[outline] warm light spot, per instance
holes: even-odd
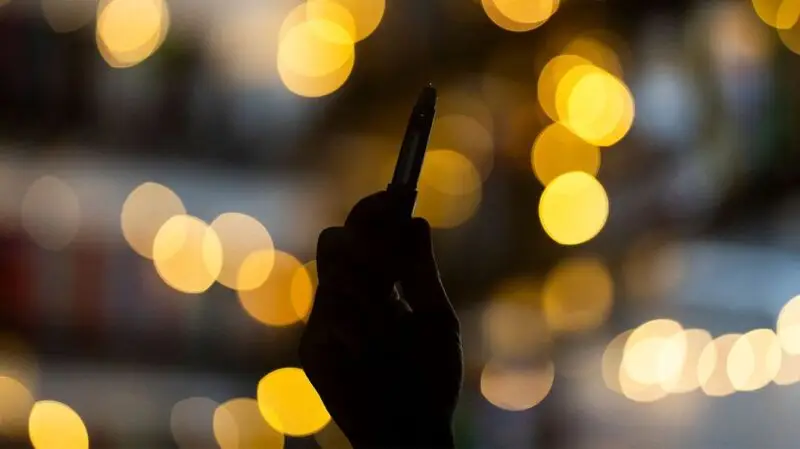
[[[223,254],[223,264],[217,280],[222,284],[230,288],[238,290],[253,290],[265,282],[272,268],[272,261],[269,256],[274,254],[274,246],[272,238],[265,227],[256,219],[245,214],[232,212],[221,214],[210,225],[218,237],[222,246]],[[257,251],[262,251],[264,257],[258,259],[260,263],[257,270],[241,270],[243,263],[248,256]]]
[[[752,0],[754,10],[761,20],[768,25],[774,28],[781,29],[790,29],[797,23],[800,16],[800,0]]]
[[[537,95],[539,103],[542,109],[551,120],[556,121],[560,120],[558,113],[556,98],[557,91],[562,80],[568,72],[577,67],[587,66],[591,67],[592,63],[588,60],[582,57],[570,54],[565,54],[554,57],[545,65],[540,73],[537,84]]]
[[[284,447],[285,439],[283,435],[268,424],[261,415],[258,402],[254,399],[248,398],[237,398],[226,402],[217,407],[213,415],[213,431],[216,440],[221,449],[249,449],[253,448],[270,449],[280,449]]]
[[[21,219],[22,225],[34,241],[40,246],[48,250],[57,251],[66,247],[75,237],[79,230],[81,219],[81,209],[77,195],[70,185],[58,178],[51,176],[45,176],[35,181],[29,188],[22,201]]]
[[[292,20],[291,23],[284,22],[284,26],[282,27],[281,40],[290,27],[295,26],[301,22],[306,21],[316,28],[316,32],[319,34],[320,38],[341,45],[353,45],[356,41],[356,30],[355,19],[348,9],[341,5],[338,0],[310,0],[305,4],[305,8],[297,8],[292,12],[297,11],[301,14],[306,14],[297,21]]]
[[[480,204],[482,197],[481,177],[474,165],[465,156],[452,150],[429,150],[424,161],[419,183],[419,189],[415,212],[416,216],[424,217],[429,221],[432,227],[441,228],[452,228],[461,225],[472,217]]]
[[[588,36],[578,36],[569,42],[563,49],[563,54],[578,56],[588,61],[592,64],[602,69],[618,78],[622,78],[623,72],[622,67],[618,56],[611,48],[599,40]]]
[[[779,370],[772,381],[778,385],[791,385],[800,381],[800,355],[791,354],[783,352],[781,359],[781,365]]]
[[[171,218],[164,223],[156,234],[153,245],[153,261],[159,275],[169,286],[184,293],[197,294],[204,292],[212,285],[219,275],[222,267],[222,246],[216,232],[200,219],[186,215],[178,215]]]
[[[98,7],[97,30],[97,43],[100,53],[111,67],[120,68],[130,67],[140,63],[149,57],[161,46],[168,32],[170,21],[169,9],[166,0],[102,0]]]
[[[220,404],[210,399],[203,397],[192,397],[177,402],[172,409],[170,421],[171,432],[176,443],[180,449],[194,449],[200,447],[210,447],[214,444],[213,425],[215,411]]]
[[[54,401],[39,401],[34,404],[29,417],[29,436],[34,449],[89,449],[89,444],[88,432],[80,416],[68,406],[62,403]]]
[[[618,335],[607,344],[602,357],[602,376],[605,386],[614,392],[621,393],[620,374],[624,353],[625,345],[633,330],[628,330]]]
[[[746,333],[733,344],[727,359],[727,370],[731,383],[736,390],[743,391],[754,391],[764,387],[774,379],[780,369],[781,363],[782,351],[779,340],[773,331],[768,329],[758,329]]]
[[[609,209],[608,197],[603,187],[598,180],[585,172],[571,172],[560,176],[547,185],[541,197],[539,205],[539,217],[545,231],[551,239],[562,245],[576,245],[587,242],[596,236],[604,227],[608,217]]]
[[[600,150],[595,146],[588,143],[574,134],[566,127],[558,123],[554,123],[545,128],[535,140],[531,154],[532,167],[538,179],[545,186],[560,175],[570,172],[581,171],[596,177],[599,170],[601,159]]]
[[[540,284],[532,280],[523,278],[504,282],[501,286],[496,289],[482,314],[482,327],[486,348],[491,355],[504,360],[525,358],[533,356],[550,342],[550,334],[540,310]]]
[[[477,121],[486,132],[491,136],[494,129],[494,121],[492,109],[480,98],[480,93],[467,86],[455,85],[439,89],[439,97],[437,103],[437,113],[439,117],[443,117],[451,115],[456,115],[465,116]],[[433,130],[436,133],[436,124]]]
[[[27,387],[17,380],[11,377],[0,375],[0,435],[13,437],[17,437],[25,435],[29,413],[34,403],[32,394]]]
[[[353,449],[352,445],[346,436],[336,423],[332,419],[327,426],[313,436],[321,449]]]
[[[61,33],[66,33],[75,31],[89,24],[95,16],[97,4],[97,0],[41,0],[42,13],[45,19],[54,31]]]
[[[800,55],[800,19],[796,24],[790,28],[786,29],[779,29],[778,34],[781,41],[787,49],[796,54]]]
[[[528,1],[514,0],[482,0],[482,5],[484,10],[487,15],[495,24],[504,29],[509,31],[518,32],[530,31],[544,24],[557,10],[560,2],[557,0],[532,0]]]
[[[271,257],[274,261],[273,267],[266,281],[255,289],[238,292],[240,302],[247,313],[255,319],[264,324],[275,326],[285,326],[293,324],[299,321],[309,313],[313,300],[310,277],[306,274],[296,278],[298,271],[305,272],[304,267],[293,255],[280,251],[256,251],[248,256],[241,265],[241,276],[249,276],[249,274],[262,269],[269,261]]]
[[[686,352],[686,338],[681,325],[673,320],[663,319],[656,319],[643,324],[633,331],[626,342],[624,352],[621,371],[632,380],[643,385],[657,385],[675,378],[681,374]]]
[[[322,2],[326,3],[331,2],[340,5],[348,11],[355,26],[354,41],[360,41],[368,37],[377,29],[381,22],[385,12],[386,4],[386,0],[308,0],[308,15],[311,20],[319,18],[321,13],[324,17],[328,17],[330,13],[326,13],[324,8],[318,10],[315,3]]]
[[[790,354],[800,355],[800,295],[794,297],[785,304],[779,314],[777,321],[776,330],[782,346],[785,351]]]
[[[302,269],[298,269],[292,277],[292,285],[291,289],[292,293],[292,304],[297,314],[306,322],[309,318],[315,296],[318,283],[317,262],[315,260],[305,264]],[[311,306],[308,302],[308,298],[311,298]]]
[[[481,375],[480,389],[484,397],[495,406],[502,409],[512,411],[524,411],[537,405],[546,398],[550,391],[554,382],[555,370],[553,363],[549,361],[545,366],[533,368],[505,366],[495,362],[490,362],[484,368]]]
[[[145,182],[133,190],[128,196],[123,205],[120,217],[122,234],[132,249],[145,258],[152,259],[153,253],[153,243],[156,235],[165,222],[174,216],[186,214],[186,210],[180,198],[170,189],[160,184],[152,182]]]
[[[477,119],[464,115],[453,114],[449,115],[439,115],[433,126],[429,146],[433,148],[449,148],[465,156],[479,172],[482,179],[486,179],[492,171],[494,164],[494,152],[492,136]]]
[[[708,344],[703,350],[699,359],[697,371],[700,385],[704,393],[709,396],[718,397],[727,396],[734,393],[735,389],[727,373],[728,357],[732,347],[741,336],[740,334],[727,334],[717,338]]]
[[[685,393],[690,392],[700,387],[698,376],[698,369],[701,353],[712,340],[712,336],[706,331],[702,329],[690,329],[681,333],[675,334],[670,338],[669,347],[679,352],[681,345],[685,345],[685,354],[680,359],[681,369],[676,371],[671,375],[661,381],[661,387],[669,393]],[[673,356],[679,356],[681,353],[673,351]]]
[[[596,329],[606,321],[610,313],[613,301],[613,283],[609,271],[600,260],[593,258],[572,258],[561,263],[549,273],[543,288],[543,312],[550,329],[557,331],[574,332],[588,331]]]
[[[619,378],[620,392],[627,398],[635,402],[644,403],[649,403],[657,401],[666,397],[668,393],[657,383],[641,383],[630,377],[626,370],[622,369],[619,372]]]
[[[574,68],[567,72],[558,84],[556,92],[556,109],[559,119],[574,133],[588,142],[598,146],[609,147],[621,140],[631,128],[635,114],[633,96],[625,84],[619,79],[597,67],[583,65]]]
[[[330,422],[331,418],[321,399],[302,369],[296,368],[284,368],[273,371],[262,378],[258,385],[258,405],[264,419],[274,428],[288,435],[295,436],[304,436],[312,434],[320,430]]]

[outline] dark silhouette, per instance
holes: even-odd
[[[301,363],[332,416],[356,449],[412,448],[427,449],[453,448],[452,418],[461,387],[463,371],[460,325],[440,280],[432,249],[430,227],[424,219],[403,217],[402,200],[390,193],[382,192],[363,198],[351,211],[344,226],[325,229],[319,237],[317,260],[319,283],[314,305],[300,348]]]

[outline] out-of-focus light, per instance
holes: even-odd
[[[580,65],[571,69],[559,80],[556,92],[556,111],[561,122],[577,135],[588,142],[598,146],[608,147],[613,145],[623,138],[631,128],[635,114],[634,97],[624,82],[605,71],[593,65]]]
[[[492,136],[477,119],[468,116],[457,114],[450,115],[441,115],[437,118],[432,130],[429,146],[433,148],[447,148],[452,149],[465,156],[478,171],[484,180],[489,176],[494,165],[494,153]]]
[[[240,213],[224,213],[217,217],[210,225],[218,237],[222,246],[223,254],[223,264],[217,280],[222,284],[232,289],[239,290],[252,290],[264,283],[269,276],[274,260],[270,260],[269,255],[274,255],[274,243],[266,228],[256,218]],[[241,267],[246,258],[255,251],[263,251],[265,256],[260,259],[262,265],[256,270],[241,271]]]
[[[239,300],[245,310],[251,317],[264,324],[274,326],[285,326],[293,324],[299,321],[308,314],[313,302],[311,280],[302,264],[293,255],[280,251],[256,251],[248,256],[241,265],[240,277],[251,277],[252,273],[259,272],[273,259],[272,269],[267,280],[255,289],[238,291]]]
[[[624,353],[625,345],[633,330],[626,330],[615,337],[607,344],[602,357],[602,363],[601,372],[604,383],[608,389],[621,394],[620,374]]]
[[[633,331],[626,342],[622,364],[622,371],[634,381],[644,385],[659,385],[674,379],[679,376],[682,370],[686,353],[686,338],[681,325],[673,320],[663,319],[656,319],[643,324]]]
[[[781,365],[779,370],[773,380],[774,384],[785,386],[794,384],[800,381],[800,355],[791,354],[783,352],[781,359]]]
[[[213,430],[214,414],[219,404],[211,399],[203,397],[192,397],[177,402],[172,409],[170,421],[170,426],[173,437],[178,447],[182,449],[194,449],[198,447],[210,447],[214,440]]]
[[[2,334],[0,337],[0,376],[9,377],[15,379],[25,385],[28,390],[35,392],[38,382],[39,369],[34,353],[30,347],[18,338],[10,334]]]
[[[159,275],[166,284],[179,291],[191,294],[199,294],[210,288],[221,272],[223,259],[222,246],[216,232],[204,222],[198,218],[187,215],[178,215],[171,218],[164,223],[156,234],[153,245],[153,261]]]
[[[32,394],[27,387],[17,380],[11,377],[0,375],[0,435],[13,437],[17,437],[25,435],[29,413],[34,404],[34,400]]]
[[[45,176],[35,181],[29,188],[22,201],[21,219],[23,227],[37,244],[46,249],[56,251],[63,249],[74,239],[78,232],[81,220],[81,212],[78,196],[70,185],[58,178],[51,176]]]
[[[552,180],[565,173],[576,171],[584,172],[596,177],[601,161],[601,157],[599,148],[581,139],[564,126],[558,123],[554,123],[545,128],[537,137],[533,145],[531,156],[532,167],[537,177],[544,186],[548,185]]]
[[[541,197],[539,205],[539,217],[543,227],[548,236],[556,242],[563,245],[577,245],[588,241],[596,236],[604,227],[608,217],[609,209],[608,197],[602,185],[592,176],[583,172],[570,172],[560,176],[547,185]]]
[[[41,4],[43,15],[45,19],[54,31],[61,33],[66,33],[75,31],[89,24],[95,16],[97,4],[97,0],[42,0]]]
[[[285,442],[284,436],[265,421],[261,414],[258,403],[255,399],[247,398],[237,398],[226,402],[217,407],[213,415],[213,430],[215,438],[221,449],[245,449],[252,448],[275,449],[283,449]]]
[[[758,329],[746,333],[735,342],[731,348],[727,361],[727,372],[734,389],[741,391],[755,391],[768,385],[775,377],[780,369],[781,363],[782,351],[779,340],[773,331],[768,329]]]
[[[320,447],[322,449],[352,449],[352,445],[346,436],[337,424],[332,419],[328,425],[314,435],[314,438]]]
[[[800,355],[800,295],[793,298],[786,303],[779,314],[776,327],[778,337],[783,348],[787,353],[791,354]]]
[[[549,118],[554,121],[560,121],[557,108],[557,91],[562,80],[568,72],[577,67],[592,66],[590,61],[580,56],[569,54],[563,54],[553,58],[545,64],[540,73],[537,83],[537,95],[539,103],[542,109]]]
[[[459,115],[466,116],[478,121],[482,128],[486,130],[491,135],[494,129],[494,122],[492,110],[489,107],[480,97],[480,93],[474,93],[466,87],[462,87],[458,86],[445,87],[439,90],[439,97],[437,103],[437,114],[442,117],[452,115]],[[436,128],[432,129],[435,133]]]
[[[169,8],[166,0],[102,0],[98,6],[97,25],[97,41],[98,49],[103,57],[110,66],[116,68],[124,68],[136,65],[148,58],[158,50],[168,34],[170,22]]]
[[[568,55],[574,55],[585,59],[594,65],[619,78],[622,78],[623,72],[619,57],[614,50],[598,39],[588,36],[578,36],[569,42],[564,48],[562,53]]]
[[[331,418],[321,399],[302,369],[296,368],[281,368],[266,375],[258,384],[258,405],[264,419],[274,428],[288,435],[295,436],[306,436],[317,432],[328,424]]]
[[[633,244],[624,258],[623,265],[623,277],[628,298],[635,300],[659,300],[680,282],[684,275],[685,260],[677,246],[670,244],[666,236],[655,233],[645,235]]]
[[[292,304],[297,314],[305,321],[307,321],[311,312],[318,284],[317,262],[315,260],[305,264],[302,269],[298,269],[292,278],[292,284],[291,288],[292,294]],[[311,297],[311,305],[306,301]]]
[[[349,12],[350,18],[354,26],[354,32],[351,36],[355,42],[360,41],[370,36],[377,28],[380,24],[384,15],[386,6],[385,0],[308,0],[308,16],[309,20],[329,19],[331,13],[329,9],[333,9],[328,3],[339,5]],[[340,13],[335,13],[338,17]]]
[[[779,38],[786,48],[796,54],[800,55],[800,19],[792,27],[785,29],[779,29],[778,32]]]
[[[488,352],[493,356],[503,360],[512,359],[516,360],[528,358],[536,355],[550,340],[550,334],[543,317],[539,309],[541,288],[538,282],[523,278],[506,281],[496,289],[482,314],[482,329]]]
[[[800,16],[800,1],[796,0],[752,0],[753,7],[756,13],[763,22],[772,27],[779,29],[787,29],[791,28],[797,23]]]
[[[36,402],[31,411],[29,419],[29,436],[34,449],[88,449],[90,444],[87,430],[80,416],[70,407],[62,403],[48,400]]]
[[[560,0],[535,0],[522,2],[517,0],[482,0],[482,5],[485,12],[490,19],[498,26],[508,31],[519,32],[530,31],[542,25],[555,13],[559,6]]]
[[[712,340],[712,336],[706,331],[702,329],[690,329],[674,335],[670,338],[676,340],[670,342],[670,347],[679,348],[681,344],[685,344],[685,356],[682,358],[681,369],[676,371],[673,376],[670,376],[660,382],[662,388],[669,393],[688,393],[700,387],[698,376],[698,369],[701,353]]]
[[[349,77],[355,61],[355,44],[352,29],[348,30],[348,24],[354,24],[351,16],[348,21],[341,20],[342,15],[349,15],[348,11],[331,0],[316,0],[315,7],[308,3],[304,3],[298,6],[289,13],[281,27],[277,58],[278,73],[286,88],[298,95],[306,97],[318,97],[327,95],[339,89]],[[338,11],[336,15],[317,13],[317,17],[309,18],[309,11],[329,11],[333,9]]]
[[[734,344],[742,336],[739,334],[725,334],[710,342],[703,350],[700,357],[697,370],[699,383],[704,393],[709,396],[716,397],[720,397],[727,396],[734,393],[735,389],[731,382],[727,372],[728,358],[730,352]]]
[[[489,362],[484,368],[481,375],[480,389],[484,397],[491,403],[499,408],[510,411],[524,411],[536,406],[544,400],[552,389],[555,375],[555,369],[552,362],[547,362],[544,366],[535,368],[524,368],[502,365],[496,362]]]
[[[434,228],[453,228],[462,224],[471,218],[477,210],[482,198],[482,188],[480,174],[470,160],[456,151],[443,149],[438,149],[427,152],[424,162],[419,183],[419,189],[415,215],[426,218]]]
[[[153,243],[156,235],[165,222],[174,216],[187,214],[182,200],[172,190],[160,184],[152,182],[145,182],[133,190],[128,196],[123,204],[120,216],[122,234],[132,249],[145,258],[152,259],[153,255]]]
[[[560,264],[549,273],[543,288],[543,309],[546,320],[550,329],[557,331],[574,332],[589,331],[597,328],[606,321],[610,313],[613,302],[613,282],[607,268],[600,260],[589,257],[568,259]]]

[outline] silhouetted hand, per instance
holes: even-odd
[[[300,348],[301,363],[332,416],[356,449],[411,448],[453,448],[452,418],[460,390],[463,371],[459,323],[441,283],[431,244],[430,227],[424,219],[403,217],[397,212],[398,198],[384,191],[363,199],[352,209],[344,227],[325,229],[319,237],[317,260],[319,283],[314,305]]]

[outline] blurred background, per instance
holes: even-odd
[[[354,201],[388,184],[409,113],[420,88],[430,81],[440,90],[438,114],[424,168],[416,213],[432,222],[443,280],[462,320],[467,376],[455,423],[459,448],[784,448],[796,445],[800,371],[800,184],[797,123],[800,104],[800,0],[436,0],[0,0],[0,437],[4,446],[42,449],[129,448],[349,448],[299,366],[296,348],[314,298],[316,237],[323,228],[341,223]]]

